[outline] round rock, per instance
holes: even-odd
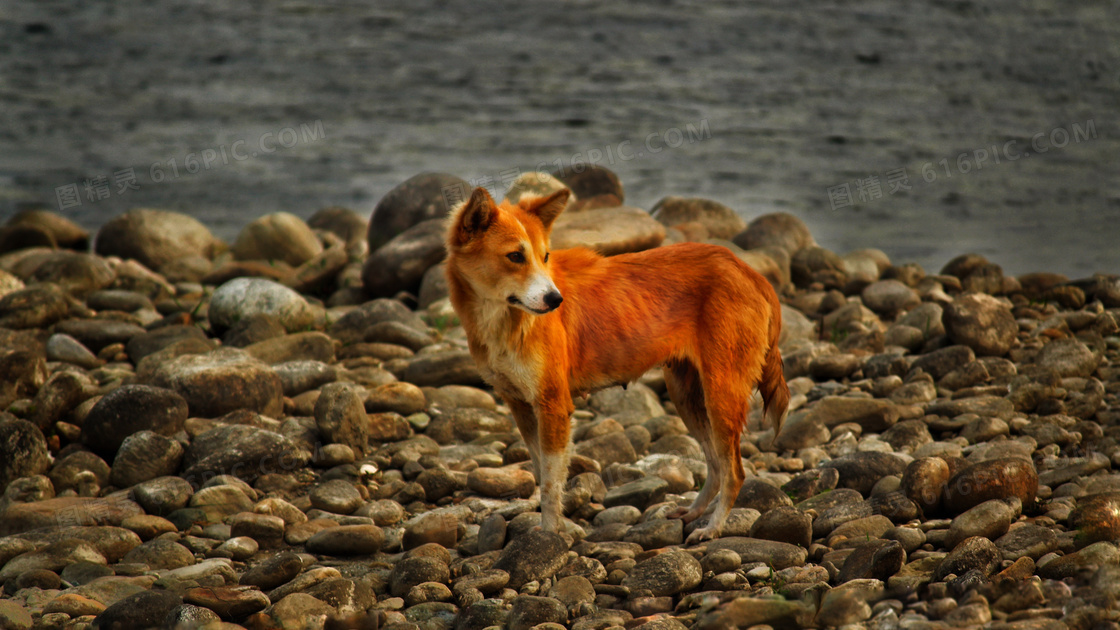
[[[188,415],[188,403],[183,397],[171,389],[146,385],[123,385],[102,397],[91,409],[84,422],[82,434],[83,443],[96,453],[106,458],[113,458],[126,437],[138,432],[147,430],[163,436],[170,436],[181,430]]]
[[[95,251],[102,256],[116,256],[135,259],[151,269],[158,271],[163,265],[180,258],[196,256],[208,259],[213,257],[218,241],[204,225],[192,217],[179,213],[148,209],[136,209],[116,217],[108,222],[97,233]]]
[[[298,293],[283,285],[268,279],[243,277],[231,280],[218,287],[210,298],[208,315],[211,326],[218,332],[228,329],[241,320],[260,313],[271,315],[289,332],[295,332],[309,327],[314,322],[314,313],[304,298]]]
[[[281,260],[294,267],[298,266],[322,252],[322,245],[309,226],[297,216],[284,212],[279,212],[257,218],[242,229],[231,250],[237,260]]]

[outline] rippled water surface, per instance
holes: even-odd
[[[1097,271],[1120,272],[1120,127],[1120,27],[1113,2],[922,0],[706,2],[388,3],[270,1],[223,3],[166,1],[58,2],[19,0],[0,5],[0,219],[28,205],[45,204],[92,228],[130,207],[153,206],[189,212],[227,239],[255,216],[283,209],[305,217],[326,205],[345,205],[367,214],[383,193],[415,173],[438,169],[498,188],[516,172],[598,161],[621,175],[629,204],[649,209],[664,194],[717,198],[748,218],[780,209],[804,218],[821,244],[839,252],[877,246],[898,262],[917,261],[933,272],[958,252],[980,251],[1012,273],[1046,270],[1081,276]]]

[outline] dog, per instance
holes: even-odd
[[[464,327],[470,351],[485,379],[507,404],[528,447],[540,489],[541,529],[558,533],[561,523],[561,495],[568,478],[568,450],[574,396],[634,381],[654,367],[662,365],[668,392],[691,435],[699,441],[707,458],[708,476],[693,504],[667,513],[688,523],[703,515],[714,500],[716,505],[706,525],[688,536],[691,543],[718,537],[745,479],[739,447],[753,389],[760,389],[768,422],[779,432],[788,410],[789,395],[778,345],[782,317],[777,295],[767,280],[724,247],[709,244],[683,243],[606,258],[585,247],[550,251],[550,229],[569,201],[569,190],[497,205],[481,186],[448,216],[446,273],[451,302]]]

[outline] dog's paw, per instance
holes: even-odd
[[[687,537],[686,544],[690,545],[700,543],[718,538],[720,534],[720,529],[712,526],[708,526],[696,529]]]
[[[692,522],[701,515],[700,511],[684,507],[678,507],[665,513],[665,518],[670,520],[675,519],[681,519],[685,524]]]

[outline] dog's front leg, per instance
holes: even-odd
[[[537,417],[532,404],[518,398],[504,395],[504,399],[509,407],[529,451],[535,477],[538,483],[542,483],[542,463]]]
[[[538,423],[538,431],[540,450],[540,470],[542,529],[553,532],[559,532],[561,524],[561,504],[564,486],[567,481],[569,462],[568,451],[570,436],[570,418],[573,408],[569,392],[565,389],[559,391],[553,390],[553,395],[542,397],[535,406]]]

